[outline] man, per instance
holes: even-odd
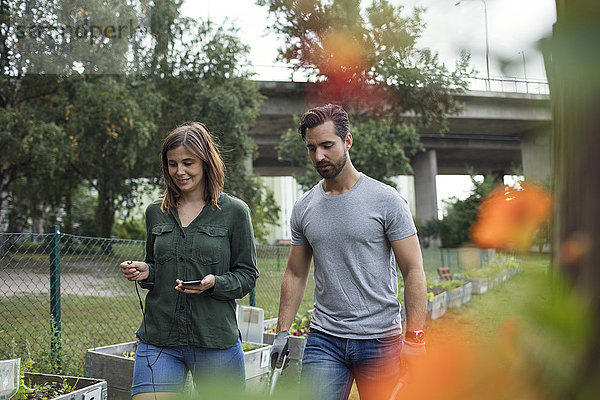
[[[347,399],[354,379],[362,399],[382,398],[381,389],[388,389],[387,398],[402,375],[400,355],[424,353],[424,328],[426,308],[426,282],[418,237],[406,200],[394,189],[357,171],[350,159],[349,151],[353,143],[347,113],[339,106],[329,104],[309,110],[303,115],[298,129],[307,148],[310,159],[323,180],[298,199],[294,206],[291,218],[292,244],[286,270],[282,281],[277,333],[271,354],[272,364],[280,363],[287,350],[288,330],[296,314],[304,294],[311,263],[314,259],[315,305],[302,363],[302,380],[310,380],[310,387],[316,388],[315,399]],[[396,270],[394,256],[404,279],[407,329],[403,340]]]

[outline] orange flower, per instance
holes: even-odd
[[[492,191],[482,202],[479,208],[477,219],[471,230],[471,238],[475,245],[482,248],[513,249],[524,251],[529,250],[534,235],[541,225],[549,216],[552,206],[551,198],[544,189],[532,183],[524,182],[521,187],[500,186]]]

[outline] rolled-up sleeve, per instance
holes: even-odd
[[[229,238],[231,254],[230,258],[229,271],[221,275],[215,276],[215,285],[210,295],[214,298],[220,300],[230,300],[244,297],[247,294],[254,288],[259,274],[257,268],[256,249],[250,211],[248,205],[242,204],[234,210],[235,215],[231,220],[231,226]]]
[[[153,289],[154,285],[154,271],[155,260],[154,249],[154,237],[152,234],[152,226],[150,214],[148,206],[145,213],[146,235],[145,252],[144,263],[145,261],[149,268],[149,274],[147,279],[138,282],[141,287],[149,290]]]

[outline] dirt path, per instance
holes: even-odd
[[[89,274],[67,273],[61,275],[61,294],[66,295],[96,296],[105,297],[115,297],[135,293],[132,284],[130,284],[122,277],[115,275],[100,277]],[[49,293],[50,289],[50,279],[48,274],[31,273],[23,270],[8,269],[10,270],[0,270],[0,294],[4,297],[25,294],[40,294]]]

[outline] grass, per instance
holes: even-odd
[[[88,247],[89,253],[79,254],[61,254],[61,267],[63,291],[62,298],[62,353],[63,371],[75,374],[83,372],[85,352],[88,348],[135,340],[135,332],[141,320],[138,299],[132,284],[122,279],[118,266],[123,259],[141,259],[143,252],[142,241],[115,242],[112,247],[112,254],[102,254],[100,245],[94,242],[79,245]],[[29,293],[14,295],[4,293],[0,300],[0,359],[16,357],[36,360],[39,371],[52,372],[52,355],[49,349],[52,338],[48,287],[43,287],[46,293],[34,294]],[[280,285],[287,262],[289,246],[257,246],[259,276],[256,287],[256,305],[264,309],[266,319],[276,317],[279,303]],[[26,276],[15,284],[28,291],[28,286],[42,284],[26,281],[28,277],[48,275],[48,254],[12,254],[1,259],[0,266],[9,276]],[[437,276],[436,269],[442,261],[456,272],[458,267],[456,252],[446,251],[443,255],[438,251],[424,250],[425,269],[428,276]],[[301,315],[314,306],[314,281],[311,272],[306,292],[299,310]],[[118,289],[120,295],[116,297],[103,297],[99,291]],[[238,304],[249,305],[249,295],[237,302]],[[91,290],[91,295],[81,295],[84,290]],[[99,283],[92,278],[100,278],[104,281]]]
[[[83,372],[85,352],[89,348],[116,343],[135,340],[135,332],[139,325],[140,315],[137,297],[125,296],[114,297],[80,296],[62,296],[61,345],[62,372],[79,375]],[[52,323],[49,317],[49,302],[45,294],[25,296],[15,296],[0,299],[0,320],[12,323],[3,325],[0,334],[0,359],[20,357],[24,360],[34,360],[37,364],[35,368],[43,372],[55,372],[53,365],[56,361],[55,355],[51,352],[50,345],[53,341]]]
[[[492,288],[487,293],[480,295],[473,295],[471,301],[458,309],[451,309],[440,319],[428,321],[427,328],[430,345],[444,344],[446,339],[460,340],[468,344],[474,344],[478,343],[489,344],[497,338],[498,332],[502,330],[507,320],[514,318],[521,318],[528,314],[532,305],[547,302],[549,294],[546,287],[539,283],[547,281],[549,266],[549,255],[527,254],[521,258],[522,271],[503,283]],[[459,327],[461,332],[467,333],[457,338],[455,333]]]
[[[437,360],[442,359],[440,364],[448,363],[440,368],[450,368],[442,372],[452,377],[454,373],[451,369],[456,368],[461,364],[461,360],[443,360],[448,348],[454,348],[459,347],[473,349],[480,349],[486,353],[505,341],[506,335],[515,319],[529,319],[533,309],[542,308],[548,304],[550,296],[548,281],[549,261],[548,255],[532,254],[520,256],[521,260],[522,271],[503,283],[494,287],[484,294],[480,295],[473,295],[470,302],[457,309],[451,309],[441,318],[427,321],[427,351],[429,356]],[[444,381],[451,384],[443,377],[433,377],[431,383],[442,385]],[[349,400],[359,400],[357,389],[354,384]],[[454,397],[450,394],[443,398],[486,398],[486,396],[472,397],[464,393],[458,397]],[[443,393],[443,387],[437,393]]]

